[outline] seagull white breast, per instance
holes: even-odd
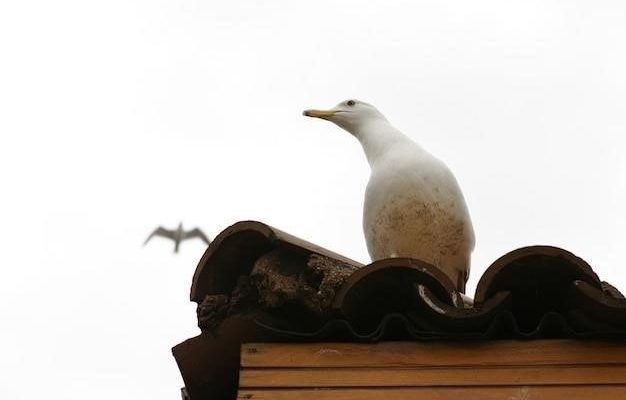
[[[376,260],[393,257],[407,257],[419,259],[430,263],[440,268],[459,289],[463,289],[469,272],[471,252],[474,246],[474,234],[468,211],[463,196],[455,178],[446,165],[406,138],[393,144],[379,155],[372,164],[371,176],[366,190],[363,215],[363,226],[367,247],[372,260]]]

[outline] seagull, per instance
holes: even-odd
[[[192,238],[197,237],[203,240],[207,245],[210,244],[210,240],[208,238],[199,228],[195,228],[191,230],[187,231],[183,230],[182,221],[175,230],[169,230],[164,228],[160,226],[153,231],[149,236],[144,243],[144,246],[150,241],[152,237],[157,236],[168,238],[174,241],[175,245],[174,252],[178,253],[179,246],[182,241],[188,239]]]
[[[447,166],[393,126],[375,107],[362,101],[352,99],[342,102],[330,110],[305,110],[302,115],[328,120],[352,134],[361,144],[371,169],[370,177],[366,188],[363,210],[363,227],[367,248],[372,261],[388,258],[401,257],[417,259],[432,264],[449,277],[459,292],[464,293],[469,274],[471,253],[476,242],[468,209],[460,188],[453,174]]]

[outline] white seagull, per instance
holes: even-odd
[[[449,277],[460,292],[464,292],[470,269],[470,260],[475,241],[471,219],[461,190],[454,176],[447,166],[397,129],[372,105],[355,99],[342,102],[330,110],[304,110],[303,115],[329,120],[352,134],[361,144],[371,168],[371,173],[365,194],[363,213],[363,227],[368,251],[373,261],[387,258],[404,257],[418,259],[434,265]]]

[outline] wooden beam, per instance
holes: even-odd
[[[238,395],[237,400],[382,400],[492,400],[564,400],[587,400],[591,399],[614,400],[626,400],[626,385],[606,386],[597,385],[595,386],[532,386],[510,387],[448,387],[426,388],[395,388],[373,389],[316,389],[296,390],[292,389],[284,390],[241,390]]]
[[[342,343],[319,343],[303,344],[269,343],[246,344],[242,345],[241,362],[242,368],[259,367],[309,367],[313,368],[332,367],[399,367],[454,366],[478,367],[493,366],[624,364],[626,360],[626,342],[561,340],[537,340],[532,342],[524,341],[458,342],[447,343],[443,342],[426,343],[422,342],[384,342],[376,344]]]
[[[301,368],[289,369],[283,368],[243,369],[240,374],[239,388],[302,388],[325,387],[329,388],[340,387],[381,387],[385,386],[402,387],[445,386],[483,386],[506,385],[552,385],[575,384],[626,384],[626,364],[610,366],[603,365],[581,366],[548,366],[526,367],[476,368],[351,368]]]

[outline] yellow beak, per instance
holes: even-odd
[[[328,118],[333,116],[338,111],[330,110],[318,110],[313,109],[309,110],[302,111],[304,116],[320,118]]]

